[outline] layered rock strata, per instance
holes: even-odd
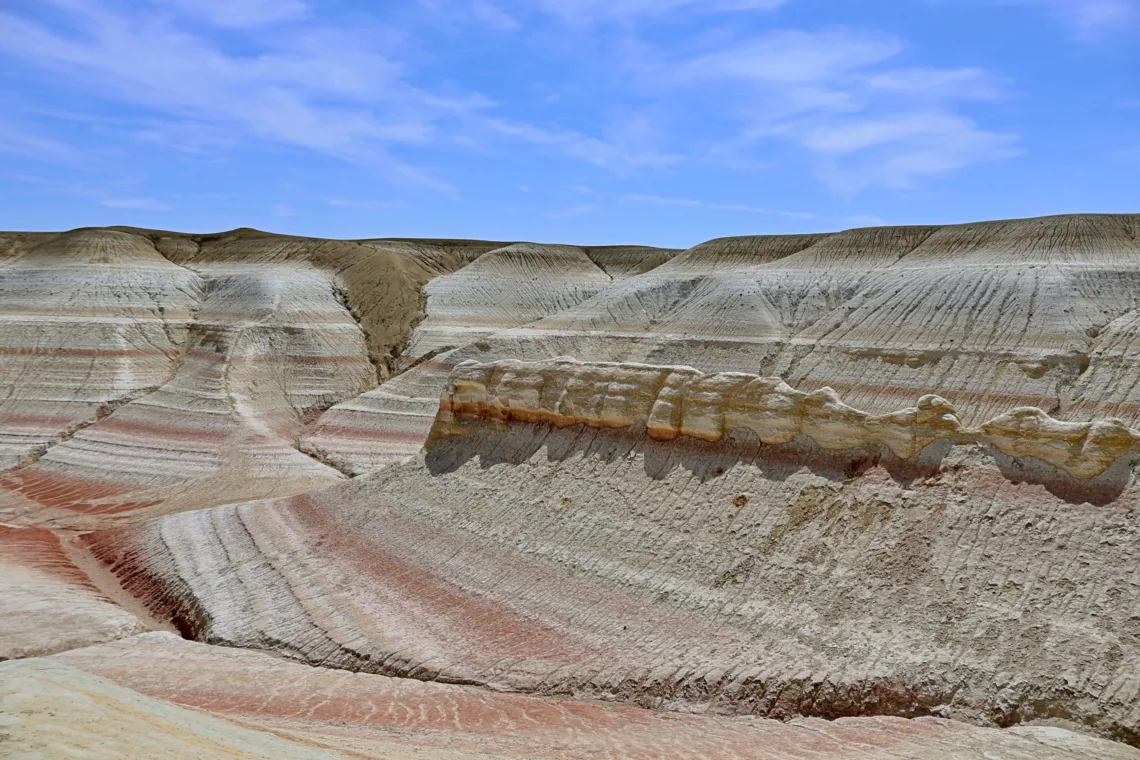
[[[14,529],[0,526],[0,660],[44,655],[128,636],[147,630],[145,625],[106,596],[76,564],[63,539],[48,531],[36,529]]]
[[[240,230],[212,236],[125,229],[0,235],[0,331],[5,339],[0,410],[0,551],[0,659],[59,653],[2,667],[0,745],[20,752],[89,752],[107,737],[125,757],[148,751],[126,739],[153,729],[164,753],[202,747],[201,756],[608,756],[1127,757],[1130,750],[1063,731],[1065,726],[1140,745],[1136,449],[1140,419],[1135,380],[1140,216],[1111,215],[713,240],[682,253],[634,247],[593,248],[475,241],[323,241]],[[734,714],[686,716],[578,701],[583,696],[690,712]],[[138,632],[162,626],[224,649]]]
[[[321,410],[340,398],[355,396],[376,382],[360,328],[337,299],[331,279],[317,269],[294,265],[247,267],[217,264],[202,273],[203,295],[174,376],[156,390],[115,410],[97,425],[85,428],[46,452],[34,465],[13,471],[0,480],[0,515],[9,522],[90,528],[104,518],[200,506],[237,499],[297,493],[339,480],[342,474],[298,452],[292,439],[312,410]]]
[[[814,758],[818,760],[887,760],[902,757],[930,760],[950,760],[988,752],[1007,760],[1122,760],[1140,757],[1140,751],[1055,728],[1023,727],[1004,731],[974,727],[942,719],[852,718],[831,722],[804,718],[786,724],[764,719],[736,719],[655,712],[594,702],[543,699],[474,688],[307,667],[264,654],[191,643],[167,634],[149,634],[108,645],[74,650],[50,659],[69,668],[68,678],[72,688],[104,679],[160,704],[171,703],[307,746],[353,757],[503,758],[516,757],[584,760],[674,758]],[[120,727],[105,718],[102,733]],[[194,737],[188,746],[196,747],[205,737]]]
[[[350,457],[359,473],[410,454],[414,435],[426,435],[437,399],[452,368],[464,360],[541,359],[567,355],[606,361],[695,366],[705,372],[745,372],[778,376],[802,391],[831,386],[850,404],[877,415],[890,412],[933,390],[959,407],[963,423],[973,427],[1019,406],[1035,406],[1062,420],[1118,417],[1140,428],[1140,404],[1129,367],[1134,360],[1140,298],[1140,215],[1071,215],[1043,218],[942,226],[856,229],[828,235],[760,236],[714,240],[697,246],[640,275],[616,281],[592,297],[527,323],[505,320],[467,345],[427,358],[375,395],[358,399],[344,419],[356,430],[393,425],[393,441],[357,435]]]
[[[505,329],[522,326],[581,303],[617,282],[649,271],[674,257],[679,251],[636,246],[587,247],[523,244],[519,243],[494,248],[473,259],[467,266],[433,280],[425,287],[426,317],[416,328],[398,363],[413,378],[422,374],[437,376],[435,356],[485,338]],[[357,475],[415,454],[427,436],[434,415],[440,387],[433,384],[425,394],[396,380],[332,408],[301,438],[301,448],[347,472]]]
[[[643,705],[771,716],[933,715],[1001,726],[1044,720],[1083,725],[1111,738],[1140,743],[1140,649],[1133,631],[1140,589],[1134,578],[1140,535],[1128,447],[1135,434],[1114,423],[1076,429],[1022,409],[978,428],[963,427],[948,404],[933,398],[902,412],[875,416],[846,406],[830,392],[799,392],[770,377],[703,374],[689,368],[559,362],[462,365],[456,370],[428,446],[414,459],[321,492],[177,515],[88,537],[84,543],[152,612],[202,642],[266,649],[322,666],[515,690],[632,700]]]
[[[48,448],[110,413],[116,406],[162,385],[171,377],[183,349],[190,324],[202,297],[203,284],[197,274],[169,262],[144,238],[120,232],[83,230],[34,237],[13,248],[12,256],[0,262],[0,472],[37,460]]]
[[[192,757],[196,760],[253,760],[270,757],[286,760],[345,760],[349,755],[307,746],[265,732],[242,727],[228,721],[146,697],[108,681],[50,661],[34,659],[0,664],[0,736],[5,757],[11,760],[36,760],[66,757],[112,757],[121,760],[173,760]]]
[[[434,277],[465,265],[497,245],[472,241],[388,241],[338,242],[276,236],[245,229],[209,237],[124,229],[76,231],[38,241],[20,239],[12,258],[0,271],[0,292],[10,291],[6,358],[7,397],[0,405],[0,457],[8,444],[14,469],[0,479],[0,522],[81,529],[167,512],[234,501],[300,493],[344,478],[317,449],[300,450],[297,439],[326,408],[369,390],[395,370],[396,356],[422,312],[421,286]]]
[[[804,389],[830,385],[859,407],[883,413],[932,388],[970,411],[966,423],[975,424],[1013,406],[1028,405],[1075,414],[1089,392],[1094,402],[1106,398],[1103,378],[1091,385],[1086,376],[1102,359],[1113,360],[1123,347],[1104,353],[1101,333],[1126,324],[1128,315],[1140,305],[1136,262],[1140,253],[1140,217],[1133,215],[1082,215],[930,227],[852,229],[810,241],[794,238],[753,238],[749,246],[760,253],[755,263],[716,265],[711,270],[695,266],[696,256],[683,255],[643,277],[631,280],[569,310],[531,325],[531,338],[540,339],[539,331],[578,336],[582,342],[603,334],[626,334],[634,341],[625,360],[694,364],[706,371],[760,370]],[[1121,398],[1097,410],[1136,423],[1136,409]]]
[[[934,443],[967,444],[987,442],[1009,457],[1033,456],[1078,478],[1092,478],[1106,472],[1120,457],[1137,455],[1140,433],[1116,419],[1079,423],[1056,420],[1038,408],[1021,407],[987,421],[975,429],[962,427],[953,404],[934,394],[920,397],[916,406],[881,415],[870,414],[844,404],[835,391],[827,387],[807,393],[793,389],[779,378],[736,373],[703,373],[689,367],[661,367],[637,364],[587,363],[565,358],[541,364],[510,361],[490,363],[464,362],[455,368],[443,397],[434,432],[435,436],[462,435],[464,428],[451,423],[460,418],[547,423],[560,427],[578,424],[604,428],[623,428],[644,425],[651,438],[668,441],[684,435],[716,443],[735,433],[750,434],[766,445],[788,444],[803,435],[824,449],[856,449],[884,447],[900,459],[908,459]]]
[[[759,264],[810,246],[826,235],[730,238],[711,241],[685,251],[628,246],[601,248],[514,246],[487,255],[476,271],[464,271],[432,283],[425,322],[417,328],[409,350],[407,371],[380,388],[332,408],[303,439],[303,444],[352,474],[362,474],[414,455],[430,431],[440,394],[454,365],[466,358],[549,357],[578,352],[619,361],[630,357],[631,349],[625,340],[591,340],[584,344],[579,336],[545,330],[535,338],[527,325],[540,325],[567,310],[570,314],[610,292],[641,291],[647,282],[660,283],[662,291],[645,300],[644,307],[667,294],[682,300],[692,290],[687,283],[714,271]],[[560,270],[565,259],[572,261],[571,269],[589,273],[596,287],[568,292]],[[619,308],[610,313],[606,337],[622,339],[634,334],[626,312]],[[467,331],[464,310],[472,308],[493,314],[493,324],[478,316],[479,334]],[[586,263],[586,258],[614,282],[609,287]],[[485,281],[480,290],[472,289],[475,274]],[[490,293],[484,291],[488,283],[496,283]],[[516,308],[520,300],[528,304],[526,309]]]

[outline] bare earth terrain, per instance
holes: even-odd
[[[830,234],[716,239],[687,250],[456,240],[315,240],[242,229],[209,236],[120,228],[0,234],[0,758],[734,758],[828,760],[1140,760],[1140,215],[1080,215],[947,226],[858,229]]]

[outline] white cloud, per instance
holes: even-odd
[[[1078,34],[1085,36],[1093,35],[1119,28],[1130,24],[1140,18],[1140,0],[1003,0],[1007,3],[1028,5],[1044,8],[1065,22],[1074,25]]]
[[[448,191],[445,181],[392,155],[417,146],[487,152],[506,145],[595,166],[620,175],[665,169],[698,157],[717,157],[740,171],[788,161],[789,152],[769,148],[791,145],[813,159],[820,177],[840,189],[869,185],[903,186],[974,163],[1007,157],[1016,151],[1016,137],[987,129],[964,107],[1003,96],[1007,85],[980,67],[935,68],[899,63],[907,43],[894,36],[850,29],[774,31],[741,39],[724,30],[657,50],[640,40],[632,20],[681,13],[772,11],[784,0],[543,0],[545,10],[576,21],[626,20],[619,51],[593,45],[588,69],[564,68],[575,81],[512,80],[501,88],[504,104],[459,88],[466,72],[446,70],[432,90],[413,84],[414,73],[396,56],[407,50],[429,70],[447,57],[431,58],[404,29],[340,27],[301,0],[150,0],[129,10],[124,0],[40,0],[55,11],[41,14],[0,11],[0,52],[16,64],[45,70],[53,87],[65,82],[86,96],[103,98],[123,123],[108,127],[139,142],[207,157],[232,154],[253,143],[285,145],[375,167],[383,176]],[[536,19],[518,0],[420,0],[421,14],[454,7],[460,21],[510,32]],[[49,154],[66,146],[0,125],[0,151]],[[560,87],[586,106],[571,114],[540,95]],[[557,26],[569,49],[604,35]],[[520,54],[544,61],[542,51],[520,48]],[[602,69],[610,79],[601,83],[588,77]]]
[[[640,131],[638,121],[634,116],[626,126],[630,128],[630,134],[616,134],[609,140],[588,136],[573,130],[544,128],[524,123],[516,123],[499,119],[491,119],[487,123],[491,130],[499,134],[540,148],[551,149],[564,156],[582,161],[614,172],[625,173],[635,169],[668,166],[684,159],[681,155],[657,150],[636,138]]]
[[[74,161],[77,157],[75,152],[69,145],[34,133],[26,128],[0,121],[0,153],[6,153],[19,156],[54,161]]]
[[[722,50],[693,58],[680,66],[676,75],[683,80],[731,79],[788,85],[820,83],[854,70],[882,62],[898,54],[902,49],[902,43],[894,37],[862,32],[837,31],[814,33],[796,30],[787,30],[767,34]]]
[[[791,141],[816,159],[818,175],[833,187],[846,193],[867,186],[910,187],[923,177],[944,174],[974,163],[1002,159],[1017,154],[1017,136],[985,129],[961,111],[963,102],[999,99],[1006,91],[1006,82],[976,67],[946,69],[894,65],[906,45],[895,37],[854,30],[834,30],[817,33],[787,30],[754,37],[703,55],[657,66],[659,71],[673,71],[675,84],[681,88],[702,87],[713,102],[736,104],[728,115],[742,122],[738,135],[711,151],[739,164],[777,140]]]
[[[871,75],[865,82],[869,90],[887,94],[895,94],[918,98],[977,100],[992,100],[1001,97],[1005,91],[1005,83],[980,68],[941,69],[931,68],[904,68],[885,71]]]
[[[240,55],[228,52],[211,39],[186,31],[161,15],[131,14],[99,0],[52,0],[68,11],[76,29],[56,27],[0,11],[0,52],[67,77],[78,87],[174,120],[183,128],[198,123],[205,129],[306,148],[350,161],[379,163],[408,181],[437,186],[439,182],[389,156],[390,145],[424,143],[434,138],[440,119],[459,118],[486,105],[480,97],[446,98],[411,87],[402,77],[402,66],[378,51],[372,33],[303,24],[255,46],[256,52]],[[242,0],[234,12],[251,12],[258,4]]]
[[[557,126],[537,126],[520,119],[492,118],[485,113],[496,104],[476,93],[440,95],[409,84],[404,65],[382,50],[385,41],[401,35],[372,29],[347,29],[308,20],[305,3],[286,1],[279,5],[268,0],[207,0],[151,0],[172,13],[129,13],[114,0],[44,0],[63,12],[68,24],[58,26],[0,10],[0,52],[63,77],[87,92],[144,111],[149,115],[126,117],[139,141],[201,155],[238,149],[243,141],[270,142],[307,149],[351,162],[381,166],[387,177],[451,192],[451,187],[434,176],[391,155],[400,146],[448,145],[480,149],[495,141],[521,144],[618,172],[673,163],[680,157],[654,149],[635,116],[600,137]],[[249,52],[235,53],[218,38],[194,30],[183,22],[190,14],[241,35]],[[516,21],[490,0],[475,0],[466,8],[483,22],[509,30]],[[283,23],[269,34],[256,35],[253,26]]]
[[[163,211],[172,210],[170,206],[156,199],[143,197],[145,198],[117,198],[103,199],[99,202],[104,206],[113,209],[144,211]]]
[[[971,121],[959,116],[934,112],[919,112],[871,119],[858,119],[834,122],[809,129],[802,135],[801,140],[805,147],[823,154],[843,155],[878,146],[929,136],[942,137],[971,131],[975,128]]]
[[[641,16],[660,18],[673,11],[712,12],[741,11],[771,11],[783,5],[789,0],[541,0],[540,4],[546,11],[574,23],[593,23],[603,21],[626,20]]]
[[[824,163],[819,173],[834,187],[846,192],[853,192],[872,185],[896,188],[913,187],[920,178],[947,174],[973,164],[1010,158],[1022,153],[1016,136],[981,130],[971,119],[947,114],[923,113],[838,124],[816,130],[806,138],[808,147],[824,155]]]
[[[300,0],[152,0],[158,4],[174,8],[188,15],[197,16],[218,27],[241,29],[267,26],[297,19],[306,15],[308,9],[305,3]]]
[[[807,212],[794,212],[736,203],[729,204],[710,202],[689,198],[665,197],[646,194],[626,194],[623,199],[636,202],[649,203],[658,205],[707,209],[718,211],[728,211],[777,216],[798,219],[818,219],[818,215]]]

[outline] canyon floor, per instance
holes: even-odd
[[[828,760],[1140,760],[1140,215],[1076,215],[944,226],[879,227],[815,235],[724,237],[684,250],[461,240],[315,240],[242,229],[207,236],[123,227],[0,235],[0,756],[7,758],[734,758]]]

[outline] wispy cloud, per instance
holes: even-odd
[[[308,11],[306,3],[299,0],[150,0],[157,5],[174,8],[189,15],[197,16],[218,27],[238,29],[270,26],[304,17]]]
[[[326,202],[331,206],[341,208],[357,209],[376,210],[386,209],[396,207],[395,203],[387,201],[373,201],[338,198],[331,198]]]
[[[798,220],[806,220],[820,223],[865,226],[881,225],[886,223],[881,217],[872,215],[826,216],[810,212],[802,212],[783,210],[738,203],[720,203],[680,197],[667,197],[644,194],[628,194],[620,196],[620,200],[666,206],[699,209],[722,212],[731,212],[779,217]]]
[[[172,209],[171,206],[156,199],[155,198],[109,198],[100,200],[100,204],[108,208],[121,210],[144,211],[167,211]]]
[[[1011,5],[1024,5],[1044,9],[1066,23],[1072,25],[1079,37],[1090,38],[1109,32],[1127,27],[1140,20],[1140,0],[995,0],[1001,3]]]
[[[1004,159],[1017,154],[1017,135],[987,130],[960,110],[963,102],[999,100],[1008,90],[1005,81],[975,67],[948,69],[900,66],[893,63],[907,47],[904,42],[892,36],[853,30],[835,30],[819,33],[785,30],[754,37],[703,55],[694,56],[673,64],[676,86],[691,89],[698,86],[712,92],[717,99],[740,104],[733,115],[743,124],[736,136],[717,147],[723,155],[747,155],[776,140],[791,141],[817,159],[817,174],[837,190],[851,192],[867,186],[910,187],[924,177],[948,173],[973,163]]]
[[[449,85],[445,94],[413,85],[406,74],[406,65],[383,49],[402,34],[387,28],[346,28],[324,19],[312,20],[315,11],[299,0],[149,0],[151,10],[129,10],[117,0],[43,0],[58,12],[33,16],[0,10],[0,55],[60,77],[89,93],[133,109],[124,126],[134,139],[196,155],[238,150],[243,144],[272,143],[313,151],[350,162],[381,167],[388,178],[453,193],[448,181],[397,156],[397,149],[443,145],[480,149],[496,144],[525,145],[538,151],[620,173],[676,163],[681,156],[657,148],[643,120],[629,116],[593,134],[555,124],[539,126],[522,119],[491,115],[497,104],[477,92],[462,92]],[[474,0],[463,8],[482,23],[509,30],[519,24],[507,11],[490,0]],[[208,31],[216,26],[241,40],[238,54],[228,38]],[[26,138],[22,150],[36,147]],[[429,5],[450,0],[421,0]]]
[[[898,54],[903,48],[903,43],[893,36],[857,31],[831,31],[814,33],[798,30],[780,30],[727,45],[720,45],[718,50],[696,56],[680,64],[676,77],[683,81],[701,81],[728,79],[769,84],[798,85],[818,87],[854,70],[880,63]]]
[[[222,160],[255,146],[364,165],[378,177],[459,195],[445,174],[454,156],[524,154],[571,164],[582,174],[566,180],[596,182],[595,167],[616,176],[659,175],[716,162],[744,174],[806,163],[824,183],[844,194],[871,187],[906,188],[980,162],[1003,160],[1019,152],[1017,134],[986,124],[986,104],[1006,98],[1010,84],[977,65],[923,66],[904,38],[851,28],[735,32],[730,24],[748,14],[777,23],[784,0],[420,0],[401,6],[413,23],[361,21],[363,12],[341,21],[315,0],[41,0],[0,9],[0,65],[39,76],[55,90],[83,92],[83,106],[110,120],[83,135],[115,133],[150,151],[179,151],[179,160]],[[420,38],[432,18],[446,11],[450,23],[496,29],[509,37],[527,66],[511,69],[503,59],[474,75]],[[72,150],[49,130],[31,130],[0,125],[0,151],[47,157]],[[705,209],[808,217],[774,209],[693,201]],[[1140,0],[1091,0],[1104,8],[1079,23],[1101,23],[1113,6],[1131,7]],[[708,34],[653,34],[682,18]],[[538,50],[534,26],[566,46],[564,51]],[[311,201],[349,208],[368,208],[340,197],[325,201],[326,190]],[[941,0],[945,2],[1021,2],[1053,8],[1054,0]],[[113,195],[163,194],[151,186],[113,190]],[[57,131],[72,134],[94,121],[81,116]],[[42,112],[32,118],[51,124],[74,116]]]
[[[54,161],[70,161],[76,158],[74,149],[65,143],[40,135],[24,127],[0,121],[0,152],[23,157]]]
[[[754,206],[746,204],[734,203],[729,204],[712,202],[688,198],[670,197],[665,197],[646,194],[625,194],[621,199],[629,201],[659,205],[707,209],[717,211],[727,211],[776,216],[794,219],[819,219],[815,213],[788,211]]]
[[[200,123],[204,128],[314,150],[349,161],[379,163],[410,182],[431,185],[439,181],[389,155],[392,144],[421,144],[431,139],[440,120],[462,115],[486,104],[479,96],[443,97],[412,87],[402,78],[402,67],[379,51],[369,31],[299,24],[284,32],[249,40],[257,52],[241,55],[228,52],[214,39],[189,31],[167,14],[130,12],[106,0],[51,0],[66,16],[67,24],[56,25],[0,11],[0,52],[28,64],[67,76],[75,85],[154,114],[176,118],[180,125]],[[266,19],[284,21],[304,12],[303,4],[247,1],[204,3],[171,0],[164,5],[191,9],[216,24],[245,29],[255,23],[261,8],[276,8]]]
[[[911,188],[920,178],[947,174],[974,164],[1012,158],[1023,153],[1016,136],[990,132],[979,128],[972,120],[949,114],[930,113],[853,122],[816,130],[808,137],[808,145],[824,156],[819,171],[821,177],[839,191],[854,192],[870,185],[898,188]]]
[[[576,23],[594,23],[602,21],[627,20],[640,16],[652,16],[660,19],[673,11],[711,12],[773,10],[785,4],[790,0],[541,0],[540,5],[548,12]]]
[[[500,119],[491,119],[487,123],[492,131],[517,141],[541,148],[556,150],[559,154],[620,173],[647,167],[662,167],[680,162],[684,158],[680,154],[656,150],[645,140],[636,139],[641,132],[636,117],[624,124],[624,134],[614,135],[609,140],[585,135],[575,130],[551,129]]]
[[[579,204],[559,211],[548,214],[548,217],[554,219],[566,219],[578,217],[591,213],[599,208],[594,204]]]

